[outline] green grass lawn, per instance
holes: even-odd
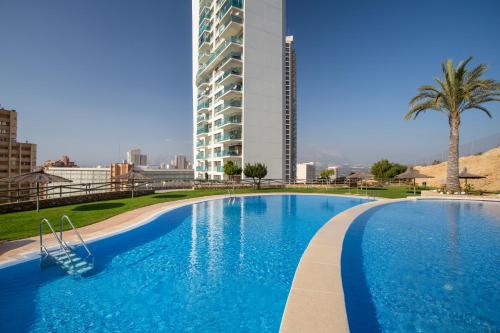
[[[58,224],[62,215],[68,215],[72,220],[76,227],[80,227],[102,221],[113,216],[138,208],[158,203],[228,193],[223,189],[201,189],[197,190],[190,190],[162,193],[126,199],[121,199],[79,204],[43,209],[39,212],[31,211],[4,214],[0,215],[0,242],[3,241],[21,239],[37,235],[39,234],[39,223],[43,218],[47,218],[54,225]],[[343,194],[357,194],[356,189],[323,188],[297,188],[293,189],[264,189],[259,191],[252,189],[246,189],[236,190],[236,193],[251,193],[258,192],[262,193],[277,192],[320,193]],[[368,195],[372,196],[388,198],[400,198],[413,195],[413,190],[409,191],[406,187],[389,187],[387,188],[378,188],[368,189]],[[358,193],[364,195],[364,190]]]

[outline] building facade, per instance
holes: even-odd
[[[229,160],[242,167],[248,163],[264,163],[268,169],[268,178],[282,179],[284,175],[283,123],[284,85],[284,0],[192,0],[193,48],[193,136],[194,167],[196,178],[224,179],[223,166]]]
[[[17,142],[17,112],[14,110],[7,110],[3,108],[0,108],[0,179],[10,177],[24,173],[32,172],[36,166],[36,158],[37,148],[36,144]],[[9,189],[9,186],[17,188],[18,185],[6,185],[0,185],[1,189]]]
[[[53,167],[78,167],[74,161],[71,161],[69,157],[65,155],[64,154],[61,158],[61,159],[55,161],[53,160],[48,160],[43,163],[44,168]]]
[[[189,168],[189,164],[185,155],[180,154],[176,154],[174,158],[171,163],[171,168],[174,169],[187,169]]]
[[[48,167],[44,169],[48,173],[65,178],[72,181],[73,184],[86,184],[105,183],[110,182],[111,178],[111,171],[109,167]],[[52,183],[49,185],[71,185],[71,183]]]
[[[141,150],[139,149],[132,149],[127,152],[127,163],[132,164],[136,166],[146,166],[147,164],[147,155],[143,154],[141,154]]]
[[[297,177],[297,171],[296,167],[297,163],[297,107],[296,98],[297,94],[296,67],[296,54],[293,46],[294,40],[293,36],[287,36],[285,40],[285,50],[284,57],[285,75],[284,84],[285,92],[284,96],[285,100],[284,105],[284,127],[283,131],[284,135],[284,156],[285,172],[284,177],[287,182],[295,180]]]
[[[314,181],[316,178],[316,170],[314,162],[310,162],[306,163],[301,163],[297,164],[297,176],[296,181],[305,183]]]

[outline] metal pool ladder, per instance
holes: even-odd
[[[44,218],[40,224],[40,251],[43,259],[47,258],[51,259],[66,272],[70,275],[80,275],[94,269],[94,257],[78,231],[68,216],[63,215],[60,222],[59,236],[56,232],[48,219]],[[71,246],[63,240],[63,229],[64,221],[68,223],[76,234],[80,242],[77,246],[81,245],[86,253],[85,257],[80,256],[75,250],[75,246]],[[50,249],[45,246],[43,240],[43,228],[44,224],[48,226],[54,239],[57,241],[58,247],[54,249]]]

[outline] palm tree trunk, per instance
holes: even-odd
[[[459,137],[460,117],[459,115],[455,116],[451,115],[449,119],[450,130],[449,143],[448,159],[447,168],[447,190],[451,192],[460,192],[459,171]]]

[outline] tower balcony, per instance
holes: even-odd
[[[239,14],[235,15],[228,15],[224,19],[219,25],[217,29],[219,39],[220,38],[227,39],[231,37],[231,36],[235,36],[240,34],[243,28],[243,18]]]
[[[221,43],[206,61],[205,63],[200,66],[197,73],[198,77],[202,77],[210,72],[217,66],[228,60],[229,56],[230,57],[239,55],[239,59],[241,59],[242,43],[243,43],[242,39],[234,37],[229,38],[231,39],[225,41]],[[219,62],[220,58],[223,60]]]
[[[241,67],[233,67],[223,73],[223,75],[218,78],[215,82],[218,84],[224,85],[237,82],[242,82],[242,71]]]
[[[235,99],[231,100],[227,100],[223,103],[219,105],[215,108],[215,113],[217,114],[221,114],[226,115],[240,113],[241,115],[242,108],[242,104],[241,99]]]

